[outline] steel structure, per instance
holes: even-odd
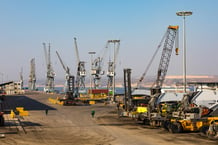
[[[35,90],[36,89],[36,85],[34,84],[36,84],[36,80],[35,67],[35,58],[32,58],[30,62],[30,71],[29,80],[28,89],[31,90]]]
[[[132,107],[132,95],[131,97],[132,92],[130,91],[132,91],[131,86],[131,69],[127,68],[128,69],[124,69],[124,94],[125,92],[124,96],[124,99],[125,111],[130,111]]]
[[[92,62],[92,66],[91,67],[92,73],[90,73],[94,76],[93,79],[94,83],[94,87],[96,88],[100,86],[101,75],[104,75],[105,73],[105,71],[103,71],[104,60],[106,55],[108,51],[108,47],[109,43],[107,42],[105,47],[102,52],[100,52],[98,57]]]
[[[21,68],[20,77],[21,89],[23,89],[23,81],[24,83],[23,78],[23,68]]]
[[[84,92],[85,90],[85,79],[86,73],[85,66],[85,62],[80,60],[79,55],[77,44],[77,42],[76,38],[74,38],[74,42],[76,54],[77,60],[77,68],[76,83],[76,93],[75,91],[76,96],[79,96],[79,92]]]
[[[157,76],[155,84],[152,86],[151,91],[151,95],[152,95],[151,99],[149,103],[149,108],[150,106],[151,111],[155,109],[156,108],[156,104],[155,104],[158,97],[160,95],[162,86],[165,79],[166,74],[168,70],[168,68],[170,61],[171,56],[174,44],[178,31],[179,26],[169,26],[167,29],[166,35],[164,36],[165,40],[161,57],[157,73]]]
[[[72,98],[73,98],[74,88],[74,76],[70,74],[70,70],[68,66],[65,66],[58,52],[56,50],[56,53],[61,64],[65,72],[65,80],[66,80],[64,89],[65,93],[69,94],[67,95],[71,95],[67,97]]]
[[[106,47],[110,47],[108,46],[112,44],[114,45],[114,53],[113,60],[109,60],[108,65],[107,77],[108,77],[107,87],[108,89],[112,88],[115,82],[115,75],[116,61],[119,50],[120,42],[120,40],[108,40],[107,43]]]
[[[94,82],[94,88],[98,88],[100,85],[101,74],[102,75],[104,75],[104,71],[102,71],[103,57],[97,57],[92,63],[92,74],[90,74],[94,76],[93,80]]]
[[[44,90],[45,92],[49,93],[54,91],[54,79],[55,73],[52,67],[51,61],[50,50],[50,44],[49,42],[48,51],[47,50],[45,42],[44,44],[43,42],[45,56],[46,64],[47,72],[46,79],[47,77],[46,82],[46,84]]]

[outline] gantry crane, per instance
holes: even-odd
[[[35,67],[35,58],[32,58],[30,62],[30,68],[29,83],[28,85],[29,87],[28,86],[29,90],[35,90],[36,89],[36,85],[34,84],[36,84],[36,80]]]
[[[77,44],[77,41],[75,37],[74,38],[74,43],[76,52],[77,62],[77,69],[76,84],[76,88],[75,92],[76,90],[75,94],[78,98],[79,95],[79,92],[85,92],[85,79],[86,73],[85,66],[85,62],[80,60],[79,55]]]
[[[74,76],[70,74],[70,70],[68,66],[65,66],[58,52],[56,50],[56,53],[60,62],[62,66],[65,71],[65,80],[66,78],[65,86],[65,90],[64,88],[66,95],[67,93],[67,98],[73,98],[74,88]]]
[[[48,51],[47,50],[45,42],[44,44],[43,42],[45,57],[47,70],[47,74],[46,77],[47,77],[46,81],[46,85],[44,89],[45,92],[49,93],[54,91],[54,79],[55,73],[52,67],[51,61],[50,50],[50,44],[49,42]]]

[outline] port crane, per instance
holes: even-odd
[[[36,89],[36,85],[34,84],[36,84],[36,80],[35,67],[35,58],[32,58],[30,62],[30,71],[29,80],[29,84],[27,85],[29,85],[28,89],[31,90],[35,90]]]
[[[46,64],[47,71],[46,80],[46,85],[44,89],[45,92],[49,93],[54,91],[54,79],[55,73],[52,67],[51,61],[50,50],[50,44],[49,42],[48,51],[47,50],[45,42],[44,44],[43,42],[45,56]]]
[[[98,57],[95,59],[94,60],[92,63],[91,69],[92,71],[91,70],[91,75],[95,76],[93,78],[94,84],[94,88],[98,88],[100,84],[101,75],[104,75],[105,73],[106,72],[102,70],[103,68],[104,63],[104,59],[106,55],[106,54],[108,51],[108,45],[109,43],[107,42],[105,47],[104,47],[103,51],[100,52]]]
[[[92,65],[91,69],[92,67],[92,71],[91,75],[95,76],[94,77],[93,79],[94,83],[94,88],[98,88],[100,84],[101,75],[104,75],[104,71],[102,71],[103,57],[98,57],[93,61]]]
[[[108,63],[108,68],[107,75],[108,79],[107,86],[108,90],[109,88],[110,90],[115,82],[115,73],[116,63],[118,52],[119,52],[120,40],[108,40],[107,43],[106,47],[110,47],[108,46],[112,44],[114,45],[114,53],[113,60],[110,59]],[[114,90],[113,91],[114,93]]]
[[[65,72],[65,81],[66,79],[64,90],[66,95],[65,96],[62,100],[61,98],[60,101],[63,101],[65,105],[68,104],[74,100],[74,76],[70,74],[70,70],[68,66],[65,66],[57,50],[56,53],[61,64]]]
[[[77,44],[77,40],[74,36],[74,42],[76,54],[77,60],[77,68],[76,83],[76,88],[75,92],[76,90],[75,94],[78,98],[79,96],[79,92],[85,92],[85,79],[86,73],[85,66],[85,62],[80,60],[79,55]]]

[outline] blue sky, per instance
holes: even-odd
[[[23,67],[24,80],[28,80],[30,69],[30,60],[35,57],[36,63],[36,71],[37,79],[45,79],[45,75],[46,70],[44,52],[42,42],[51,43],[52,64],[56,73],[56,78],[64,79],[64,72],[55,53],[57,49],[65,64],[71,68],[72,74],[76,74],[76,58],[73,37],[77,37],[80,59],[86,61],[87,74],[89,74],[90,63],[90,58],[89,51],[96,51],[97,54],[104,49],[107,40],[114,39],[121,39],[120,49],[117,61],[117,76],[122,77],[124,68],[131,68],[133,77],[140,78],[158,45],[166,30],[168,25],[180,25],[180,56],[175,56],[174,51],[171,58],[168,75],[182,75],[182,30],[183,18],[176,16],[176,11],[193,11],[193,15],[186,18],[187,75],[218,75],[218,69],[217,65],[218,59],[218,41],[217,41],[218,27],[217,10],[218,0],[121,0],[27,0],[0,0],[0,17],[1,21],[0,26],[0,49],[1,51],[0,56],[1,76],[3,80],[19,80],[19,73]],[[156,75],[156,71],[160,58],[158,55],[148,73],[148,75]],[[105,58],[104,66],[107,67],[107,62],[109,58]]]

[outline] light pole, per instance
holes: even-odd
[[[91,92],[92,88],[92,59],[93,55],[97,52],[89,52],[90,56],[91,54],[90,61],[90,93],[92,93],[92,90]]]
[[[186,84],[187,86],[186,77],[186,40],[185,25],[185,17],[188,16],[192,15],[192,12],[190,11],[180,11],[182,12],[177,12],[176,15],[178,16],[182,16],[183,18],[183,77],[184,89],[185,94],[186,92]]]

